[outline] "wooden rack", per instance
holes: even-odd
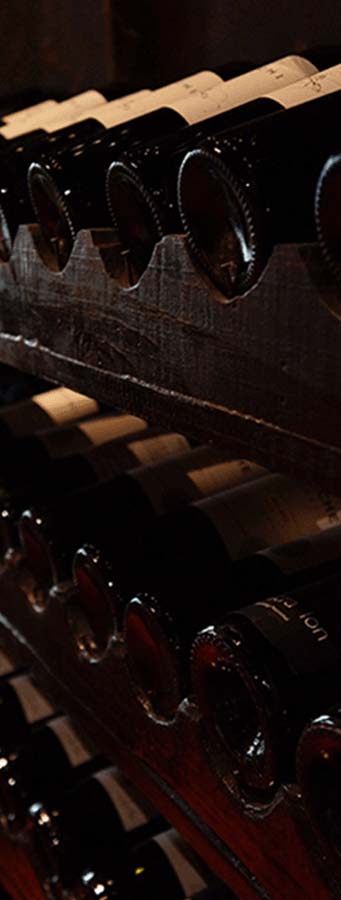
[[[109,275],[104,260],[111,265],[110,231],[80,232],[67,267],[58,274],[47,269],[36,251],[37,228],[20,228],[11,259],[0,268],[0,360],[73,387],[120,408],[131,408],[150,419],[204,439],[222,442],[261,463],[341,491],[341,424],[340,420],[341,346],[341,296],[323,265],[317,245],[286,245],[276,247],[260,282],[244,296],[228,302],[196,269],[188,256],[184,237],[166,237],[155,249],[150,265],[137,286],[123,291]]]
[[[75,388],[115,406],[143,414],[149,421],[231,447],[239,455],[318,483],[322,488],[341,493],[340,375],[341,371],[341,297],[323,265],[316,245],[277,247],[259,284],[245,296],[228,302],[198,273],[188,255],[183,237],[167,237],[156,247],[149,268],[136,287],[121,291],[105,269],[110,257],[110,232],[81,232],[66,270],[57,274],[46,269],[37,252],[38,231],[33,227],[20,229],[11,260],[0,269],[0,360]],[[139,703],[126,667],[124,642],[117,638],[104,660],[91,665],[78,657],[64,615],[62,592],[52,591],[46,613],[36,613],[8,570],[1,571],[0,620],[8,631],[8,641],[32,667],[55,701],[74,716],[102,750],[140,786],[242,900],[324,900],[341,897],[340,874],[314,832],[295,784],[281,789],[269,806],[246,803],[239,797],[227,769],[206,744],[198,711],[190,698],[183,702],[173,723],[154,722]]]

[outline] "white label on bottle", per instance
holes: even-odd
[[[318,520],[317,523],[318,528],[322,531],[327,530],[341,523],[341,509],[336,509],[336,510]]]
[[[320,97],[341,90],[341,65],[339,64],[330,69],[314,74],[297,82],[265,96],[269,98],[273,99],[282,105],[286,109],[297,106]]]
[[[264,92],[291,84],[317,71],[315,67],[302,57],[290,56],[278,60],[220,84],[216,87],[207,91],[194,91],[187,97],[182,97],[167,105],[181,114],[188,124],[193,124],[209,117],[237,107],[242,104],[260,97]]]
[[[169,830],[154,837],[153,839],[161,848],[168,860],[183,889],[184,897],[191,897],[200,891],[207,887],[207,883],[203,878],[201,874],[192,863],[186,854],[186,848],[179,835],[174,830]]]
[[[110,103],[105,103],[89,112],[86,117],[90,116],[95,119],[107,128],[111,128],[113,126],[133,119],[147,111],[150,107],[154,109],[157,104],[153,98],[155,93],[148,89],[141,91],[137,91],[133,94],[128,94],[124,97],[119,97],[118,100],[111,100]]]
[[[11,678],[9,683],[15,692],[23,711],[26,720],[29,725],[42,720],[52,715],[55,711],[53,707],[47,699],[35,685],[29,676],[25,675],[22,675]]]
[[[49,722],[48,726],[56,736],[64,751],[72,767],[74,768],[87,762],[93,757],[74,728],[69,718],[65,716],[62,716]]]
[[[214,524],[222,538],[232,559],[239,559],[272,545],[291,541],[310,533],[315,533],[320,530],[318,524],[324,513],[328,513],[329,517],[335,504],[333,498],[320,495],[317,491],[303,484],[298,484],[290,479],[280,475],[272,475],[260,478],[211,499],[200,501],[196,504]],[[330,528],[333,523],[330,518]]]
[[[138,417],[126,414],[128,415],[105,416],[83,422],[77,425],[77,429],[83,433],[93,446],[98,446],[102,444],[143,430],[148,427],[146,422]]]
[[[98,412],[99,408],[98,402],[94,400],[67,388],[57,388],[34,396],[30,399],[45,412],[49,417],[52,423],[57,425],[61,425],[74,420],[88,416]]]
[[[223,79],[215,73],[207,70],[204,70],[200,72],[181,80],[169,84],[154,91],[154,97],[157,97],[163,103],[168,103],[175,99],[182,97],[190,96],[193,92],[210,90],[223,83]]]
[[[268,548],[262,551],[257,555],[264,556],[274,562],[283,574],[288,575],[297,572],[309,569],[332,560],[341,559],[341,525],[331,528],[329,523],[327,530],[320,534],[312,534],[289,543]]]
[[[145,90],[110,103],[105,108],[96,112],[96,119],[108,128],[146,113],[171,104],[173,100],[184,97],[191,98],[193,94],[208,91],[223,83],[221,78],[213,72],[204,71],[152,91]]]
[[[128,449],[142,465],[148,465],[163,459],[173,454],[186,452],[189,448],[189,444],[186,438],[182,435],[175,433],[170,433],[150,438],[132,441],[127,444]]]
[[[266,470],[262,467],[246,460],[234,460],[218,463],[218,464],[196,469],[188,472],[188,477],[196,486],[203,496],[215,493],[234,486],[239,485],[252,479],[266,474]]]
[[[244,461],[223,462],[194,469],[189,468],[198,457],[203,461],[209,462],[212,455],[210,448],[203,447],[191,453],[187,453],[154,465],[139,468],[131,472],[131,476],[141,485],[143,492],[150,500],[156,513],[162,515],[177,509],[182,505],[242,483],[254,477],[266,474],[265,470],[258,466]]]
[[[7,139],[12,139],[25,134],[33,129],[40,128],[49,133],[61,128],[71,125],[80,120],[89,117],[89,111],[97,107],[101,108],[107,105],[105,98],[98,91],[87,91],[73,97],[65,101],[58,103],[48,116],[44,111],[39,116],[37,115],[34,119],[30,118],[24,121],[20,120],[11,122],[0,128],[0,134]]]
[[[16,668],[10,658],[4,651],[0,650],[0,677],[6,676],[12,672]]]
[[[8,124],[15,123],[28,119],[32,122],[35,118],[39,119],[42,115],[46,115],[46,118],[54,114],[54,112],[59,105],[56,100],[48,100],[17,111],[4,116],[3,119]]]
[[[132,795],[119,772],[116,768],[111,767],[98,773],[94,776],[104,789],[112,802],[115,809],[122,823],[124,830],[128,832],[144,825],[148,822],[149,818],[143,808],[143,801],[139,804]]]

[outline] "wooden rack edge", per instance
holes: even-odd
[[[238,453],[341,492],[341,321],[341,296],[322,264],[319,248],[314,245],[289,245],[276,247],[260,282],[246,295],[229,302],[219,294],[195,268],[188,255],[183,236],[168,236],[156,247],[149,266],[136,287],[122,291],[106,271],[101,254],[105,242],[103,232],[80,232],[66,270],[55,274],[45,267],[36,250],[37,227],[21,227],[9,263],[0,266],[0,360],[78,389],[119,408],[129,408],[166,427],[175,427],[201,439],[224,443]]]

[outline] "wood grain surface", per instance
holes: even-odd
[[[283,470],[341,492],[341,321],[341,295],[324,268],[317,245],[277,246],[259,283],[244,296],[228,302],[191,263],[183,237],[169,236],[157,245],[148,268],[137,286],[123,291],[107,273],[97,243],[104,235],[81,231],[68,264],[63,272],[53,273],[42,262],[35,249],[36,228],[21,228],[10,261],[0,267],[0,360],[77,388],[121,409],[128,408],[143,414],[152,422],[184,431],[202,440],[211,439],[272,468]]]

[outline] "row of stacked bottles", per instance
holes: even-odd
[[[65,388],[53,388],[0,410],[2,590],[14,584],[21,599],[42,622],[53,595],[60,598],[76,656],[98,666],[114,652],[116,640],[124,647],[129,677],[144,716],[168,724],[188,697],[200,710],[208,755],[224,757],[241,802],[268,805],[281,784],[298,780],[316,827],[335,855],[339,855],[340,655],[338,600],[341,584],[341,500],[246,460],[231,459],[226,450],[194,444],[182,435],[152,427],[139,417],[102,408],[96,401]],[[115,805],[124,791],[117,770],[84,743],[69,718],[53,707],[26,671],[16,671],[3,643],[0,690],[0,814],[4,829],[14,833],[30,826],[44,871],[43,881],[52,896],[99,897],[153,897],[149,871],[158,871],[159,857],[173,837],[154,837],[163,826],[147,815],[144,802],[126,801],[132,814],[134,840],[153,835],[145,860],[133,855],[133,880],[127,862],[109,872],[119,813]],[[179,886],[169,877],[169,898],[194,895],[202,884]],[[108,796],[114,799],[114,826],[107,820]],[[159,891],[159,874],[152,889]]]
[[[136,283],[148,265],[155,245],[165,234],[185,232],[195,261],[227,297],[243,294],[257,282],[276,243],[320,241],[327,264],[339,277],[340,128],[341,68],[337,49],[334,64],[326,68],[326,57],[312,52],[308,57],[287,56],[232,78],[227,66],[218,72],[200,72],[156,90],[147,89],[110,102],[93,90],[59,103],[52,100],[7,116],[0,126],[0,188],[1,258],[8,259],[19,225],[39,221],[44,241],[39,244],[44,260],[54,270],[63,269],[69,258],[78,232],[84,228],[101,229],[110,274],[124,287]],[[111,229],[110,236],[103,237],[104,229]]]

